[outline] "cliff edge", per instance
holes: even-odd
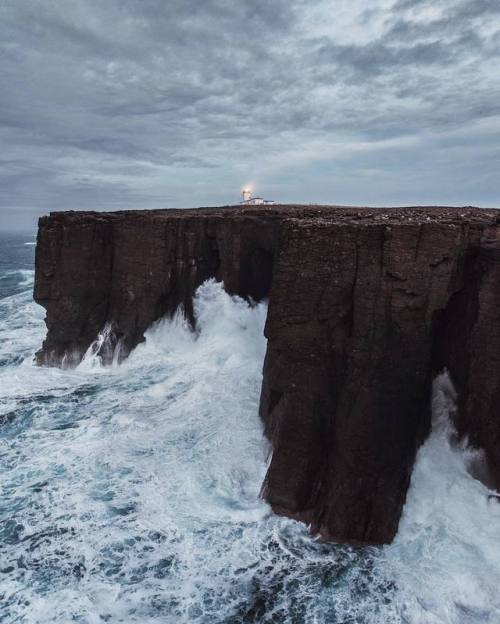
[[[277,205],[183,210],[54,213],[40,219],[36,255],[35,300],[46,308],[47,337],[36,357],[39,365],[75,366],[105,327],[109,338],[96,348],[105,362],[123,358],[140,342],[151,323],[181,306],[193,324],[192,297],[197,287],[210,276],[223,281],[228,292],[253,300],[270,299],[265,333],[268,340],[259,413],[274,450],[262,492],[275,511],[305,521],[325,539],[351,543],[390,543],[397,529],[417,449],[429,432],[431,383],[435,373],[447,367],[460,395],[455,421],[458,432],[484,451],[489,484],[500,488],[500,212],[473,208],[352,208],[337,206],[281,206]]]

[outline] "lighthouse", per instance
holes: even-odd
[[[251,189],[248,187],[244,187],[241,192],[242,196],[242,201],[239,203],[242,205],[272,205],[276,203],[270,200],[266,200],[262,198],[258,197],[253,197]]]

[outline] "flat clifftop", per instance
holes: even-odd
[[[159,220],[175,218],[218,218],[263,217],[277,219],[291,218],[326,219],[333,221],[353,222],[368,221],[376,223],[380,221],[425,223],[429,221],[436,222],[454,223],[461,221],[482,223],[500,221],[500,209],[488,209],[468,206],[462,207],[427,206],[387,207],[362,207],[331,205],[312,205],[286,204],[243,206],[238,204],[225,206],[176,209],[130,210],[109,212],[87,211],[74,211],[52,212],[48,218],[57,221],[86,221],[94,219],[108,219],[112,220],[153,218]]]
[[[234,206],[208,208],[109,212],[56,212],[40,219],[36,253],[35,300],[46,308],[47,336],[37,356],[38,365],[76,366],[90,347],[106,363],[124,358],[142,339],[152,322],[181,308],[194,327],[192,298],[197,287],[209,277],[222,281],[227,291],[252,301],[269,300],[265,334],[268,338],[259,411],[273,454],[261,492],[276,512],[303,520],[325,539],[350,543],[387,543],[396,535],[417,449],[429,433],[431,388],[434,375],[447,367],[460,397],[454,423],[459,434],[484,451],[487,482],[500,489],[500,210],[469,207],[404,207],[386,208],[296,205]],[[95,340],[105,328],[106,339]]]

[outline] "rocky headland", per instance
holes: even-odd
[[[390,208],[273,205],[198,209],[112,212],[59,212],[40,219],[36,255],[35,300],[46,309],[47,337],[36,357],[39,365],[75,366],[105,326],[109,337],[99,348],[103,362],[125,357],[142,340],[149,325],[182,305],[188,319],[194,324],[192,297],[197,287],[210,276],[223,281],[227,291],[254,301],[270,299],[265,333],[268,340],[259,412],[274,453],[261,491],[275,511],[305,521],[325,539],[356,544],[390,542],[396,533],[418,447],[429,433],[431,383],[435,374],[447,367],[460,397],[454,423],[460,435],[484,451],[486,476],[492,487],[500,488],[500,211],[487,209],[422,207]]]

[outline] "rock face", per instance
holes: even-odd
[[[122,358],[143,339],[144,332],[154,320],[173,312],[182,304],[188,318],[193,321],[192,296],[197,287],[210,276],[223,280],[229,293],[260,299],[268,294],[272,275],[272,264],[279,222],[271,218],[240,214],[228,219],[219,211],[172,211],[116,212],[118,213],[56,213],[40,219],[36,259],[35,300],[47,309],[47,337],[37,357],[38,364],[72,366],[78,364],[87,349],[107,324],[112,331],[100,354],[109,363],[118,343]]]
[[[305,521],[324,538],[348,543],[386,543],[395,537],[417,449],[430,429],[430,391],[433,374],[447,366],[460,394],[456,429],[485,451],[492,483],[500,487],[500,278],[500,213],[494,210],[451,208],[382,209],[302,206],[257,207],[110,213],[55,213],[40,220],[36,264],[35,299],[47,309],[47,337],[37,357],[38,364],[75,365],[106,325],[111,335],[100,349],[104,361],[128,355],[152,322],[182,305],[193,323],[192,294],[207,277],[221,279],[229,292],[255,300],[270,297],[265,333],[268,340],[259,413],[274,451],[262,492],[275,511]]]
[[[446,310],[442,312],[439,324],[435,360],[439,368],[447,367],[459,391],[459,404],[455,424],[461,436],[468,436],[471,445],[485,450],[486,464],[482,476],[488,485],[500,491],[500,248],[499,233],[491,230],[478,245],[474,245],[469,251],[464,269],[464,287],[455,293]]]

